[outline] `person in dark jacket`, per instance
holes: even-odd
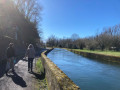
[[[14,58],[15,58],[15,50],[14,50],[14,44],[12,43],[9,44],[9,47],[7,48],[7,58],[8,58],[8,62],[10,63],[10,68],[12,68],[12,71],[14,71]],[[7,73],[8,70],[8,68],[7,68],[6,73]],[[8,67],[8,66],[7,66]]]
[[[33,64],[33,60],[35,56],[35,50],[33,45],[31,43],[28,47],[27,51],[26,52],[25,56],[28,57],[28,71],[30,71],[30,68],[32,73]]]

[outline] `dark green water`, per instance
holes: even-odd
[[[94,60],[80,56],[80,55],[72,53],[72,52],[62,49],[60,49],[56,48],[47,55],[63,72],[83,90],[120,90],[120,64],[118,64],[107,62],[100,61]]]

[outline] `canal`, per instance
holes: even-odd
[[[113,63],[101,61],[91,59],[83,57],[82,56],[71,52],[64,49],[55,48],[54,50],[49,53],[48,53],[47,57],[51,59],[67,76],[76,84],[82,89],[80,90],[120,90],[120,64]]]

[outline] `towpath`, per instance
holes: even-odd
[[[27,60],[20,60],[15,66],[15,70],[14,74],[13,72],[9,70],[8,75],[4,74],[3,77],[0,78],[0,90],[36,90],[36,89],[38,90],[38,86],[39,86],[39,89],[42,90],[47,90],[46,82],[41,81],[44,80],[45,77],[43,75],[41,76],[36,73],[35,74],[33,70],[33,73],[28,72],[27,65],[28,67],[27,63],[28,64]],[[40,84],[40,85],[35,85],[38,84],[37,79],[35,78],[39,78]],[[35,68],[35,61],[34,63],[34,70]]]

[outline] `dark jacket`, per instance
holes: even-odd
[[[13,47],[8,47],[7,50],[7,58],[15,57],[15,51]]]

